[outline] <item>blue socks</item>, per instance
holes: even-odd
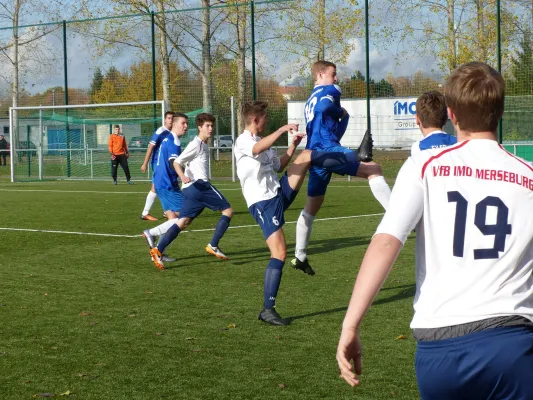
[[[217,223],[210,245],[213,247],[218,247],[219,242],[223,235],[224,235],[230,224],[231,218],[225,215],[222,215]]]
[[[157,246],[158,250],[162,253],[163,253],[167,246],[174,240],[175,240],[181,231],[177,224],[173,224],[164,235],[161,236]]]
[[[282,271],[285,261],[280,260],[275,258],[271,258],[265,272],[264,281],[264,307],[270,309],[275,306],[275,301],[280,284],[282,273]]]

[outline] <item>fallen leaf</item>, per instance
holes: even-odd
[[[276,336],[274,337],[278,340],[281,340],[281,336]]]
[[[27,384],[32,383],[32,380],[27,380],[23,382]]]
[[[61,393],[60,392],[59,396],[65,396],[67,397],[71,395],[73,393],[69,390],[65,391],[67,392]]]
[[[81,377],[85,377],[89,375],[86,373],[77,373],[76,376]]]
[[[404,340],[408,338],[404,335],[400,335],[396,337],[396,340]]]
[[[98,363],[94,365],[98,366],[105,366],[108,364],[104,363]]]
[[[164,334],[161,332],[154,332],[154,335],[157,336],[161,336]]]
[[[90,322],[90,325],[95,325],[98,323],[96,322]]]
[[[51,349],[56,350],[59,348],[57,346],[53,346],[52,348],[51,346]]]
[[[132,314],[128,315],[128,317],[133,318],[133,317],[137,317],[137,315],[135,314]]]
[[[237,327],[238,326],[234,323],[231,323],[227,325],[228,329],[233,329]]]
[[[48,295],[47,291],[45,294],[44,292],[44,296],[48,296]],[[46,397],[50,397],[52,396],[48,396]]]
[[[51,393],[37,393],[39,394],[35,394],[31,397],[38,398],[48,398],[55,397],[55,394]]]
[[[278,387],[282,389],[286,388],[286,385],[282,383],[277,386],[280,386]]]
[[[81,316],[85,316],[94,315],[94,312],[81,311],[79,315]]]
[[[195,338],[193,337],[187,337],[184,339],[190,341],[191,340],[195,340]]]
[[[143,293],[147,294],[151,294],[154,292],[150,291],[146,291]]]

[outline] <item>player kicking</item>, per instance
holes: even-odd
[[[146,172],[151,156],[152,178],[152,186],[147,196],[144,208],[141,215],[141,219],[146,220],[155,221],[159,219],[150,215],[150,210],[154,203],[157,196],[154,184],[154,167],[156,156],[162,141],[172,128],[174,112],[170,111],[167,111],[164,116],[164,124],[155,131],[149,143],[146,153],[144,161],[141,167],[142,173]]]
[[[143,236],[146,240],[151,249],[154,245],[154,236],[159,236],[163,234],[176,222],[182,206],[183,195],[179,187],[178,176],[173,167],[173,161],[178,158],[181,152],[179,137],[183,136],[187,132],[188,124],[188,116],[181,113],[175,113],[172,120],[172,125],[171,132],[167,133],[162,140],[158,150],[154,166],[153,184],[162,206],[168,221],[156,227],[143,232]],[[163,261],[172,262],[176,260],[165,255],[162,256]]]
[[[268,122],[266,102],[256,101],[244,104],[242,111],[245,129],[235,142],[235,154],[237,166],[237,172],[248,209],[261,228],[271,255],[264,277],[264,305],[258,319],[273,325],[289,325],[289,320],[281,318],[274,307],[286,257],[286,243],[283,229],[284,221],[284,212],[293,202],[311,164],[332,167],[347,163],[346,154],[341,152],[333,153],[305,150],[296,158],[291,166],[279,180],[277,174],[286,168],[303,136],[299,134],[294,135],[293,141],[285,154],[279,158],[271,147],[280,136],[290,130],[297,131],[299,125],[291,124],[286,125],[262,139],[259,135],[264,132]]]
[[[416,122],[424,138],[415,142],[410,150],[412,156],[423,150],[446,147],[457,143],[457,138],[444,132],[443,128],[448,119],[447,110],[444,95],[437,91],[429,91],[421,95],[416,102],[416,114],[415,116]]]
[[[359,332],[362,319],[386,278],[408,235],[418,223],[416,246],[416,292],[414,300],[414,315],[411,325],[417,344],[415,367],[421,399],[467,399],[471,400],[502,399],[524,400],[533,398],[533,227],[530,218],[533,202],[533,166],[504,150],[497,140],[498,121],[503,116],[505,83],[500,73],[484,63],[472,62],[461,66],[451,73],[445,86],[445,95],[448,113],[456,131],[459,143],[445,149],[429,149],[409,158],[399,172],[389,206],[364,257],[345,318],[337,351],[337,361],[343,377],[352,387],[360,383],[356,374],[361,374],[361,347]]]
[[[340,104],[341,91],[337,84],[336,65],[327,61],[317,61],[312,66],[311,71],[315,83],[315,87],[305,106],[305,114],[307,138],[306,149],[317,150],[329,152],[344,152],[349,160],[346,164],[331,168],[312,166],[309,171],[308,194],[306,204],[297,221],[295,253],[295,258],[291,262],[292,266],[310,275],[315,273],[307,258],[307,250],[314,220],[324,201],[326,190],[331,178],[332,173],[367,178],[372,193],[386,210],[391,192],[384,178],[379,164],[369,162],[372,158],[372,140],[369,130],[365,134],[359,150],[355,152],[340,145],[340,141],[344,134],[348,125],[349,117],[347,112]]]
[[[196,116],[196,124],[199,132],[197,137],[189,143],[181,155],[175,159],[173,165],[182,182],[183,202],[179,219],[174,221],[168,230],[160,239],[156,247],[151,245],[150,253],[157,268],[164,270],[164,260],[162,254],[167,246],[206,208],[216,211],[221,211],[222,214],[218,222],[212,239],[204,250],[222,260],[229,259],[219,248],[219,242],[229,227],[233,212],[229,203],[223,195],[209,182],[208,173],[209,153],[208,140],[212,137],[215,120],[213,115],[206,113],[201,113]]]

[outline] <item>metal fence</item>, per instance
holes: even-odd
[[[414,100],[426,90],[441,89],[448,73],[459,64],[474,60],[484,61],[501,70],[507,82],[506,111],[500,128],[504,143],[530,141],[533,110],[533,2],[522,0],[507,1],[491,0],[378,0],[358,3],[354,0],[287,0],[253,1],[169,0],[153,2],[100,0],[92,2],[74,2],[58,11],[54,1],[35,0],[48,8],[47,12],[35,13],[22,8],[11,14],[11,21],[18,21],[17,27],[7,26],[0,28],[0,132],[8,134],[8,107],[164,100],[172,110],[187,112],[200,109],[208,110],[217,115],[220,135],[231,133],[230,97],[234,96],[237,110],[243,102],[255,98],[269,101],[271,130],[302,117],[301,108],[313,85],[308,68],[315,59],[327,59],[337,63],[343,98],[350,101],[352,122],[346,135],[346,145],[357,144],[367,126],[372,125],[377,145],[383,147],[407,147],[419,134],[414,121]],[[66,20],[41,22],[46,16],[60,14]],[[243,128],[237,112],[237,131]]]

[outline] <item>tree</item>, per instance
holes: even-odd
[[[515,95],[529,95],[533,94],[533,52],[531,40],[531,33],[527,31],[523,33],[523,38],[520,43],[520,49],[516,50],[516,54],[511,57],[511,73],[513,78],[508,80],[508,93]]]
[[[91,100],[91,104],[93,99],[96,92],[100,91],[102,86],[104,77],[103,75],[100,67],[97,67],[94,72],[92,80],[89,91],[89,95]]]

